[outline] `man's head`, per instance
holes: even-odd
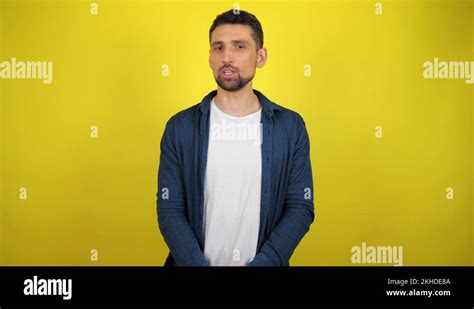
[[[227,91],[236,91],[241,89],[251,81],[255,74],[256,67],[263,67],[267,58],[267,54],[266,50],[263,46],[263,31],[260,23],[254,15],[242,10],[238,11],[229,10],[217,16],[212,25],[209,32],[210,48],[209,62],[215,79],[218,85],[223,89]]]

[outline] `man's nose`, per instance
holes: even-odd
[[[223,56],[223,62],[226,63],[232,63],[234,61],[234,57],[233,52],[231,47],[224,47]]]

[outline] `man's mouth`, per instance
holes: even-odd
[[[228,79],[235,78],[237,75],[237,71],[233,69],[228,68],[224,68],[220,70],[220,76],[226,79]]]

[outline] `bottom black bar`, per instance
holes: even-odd
[[[0,267],[0,309],[8,309],[17,304],[53,307],[57,305],[63,307],[91,304],[251,304],[390,304],[394,305],[413,304],[420,306],[453,308],[454,307],[474,308],[474,267],[299,267],[277,268],[212,267],[202,268],[124,267]]]

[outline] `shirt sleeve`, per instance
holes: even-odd
[[[260,250],[247,266],[285,266],[299,243],[304,236],[309,230],[309,228],[315,217],[314,210],[312,172],[310,158],[310,147],[309,138],[303,118],[298,114],[297,135],[297,139],[292,164],[290,168],[289,183],[285,198],[283,212],[278,222],[269,236],[263,244]]]
[[[189,223],[187,216],[185,188],[182,171],[181,171],[175,143],[174,125],[171,118],[167,123],[160,145],[161,150],[158,177],[157,208],[158,222],[159,228],[166,242],[175,261],[178,266],[209,266],[195,234]]]

